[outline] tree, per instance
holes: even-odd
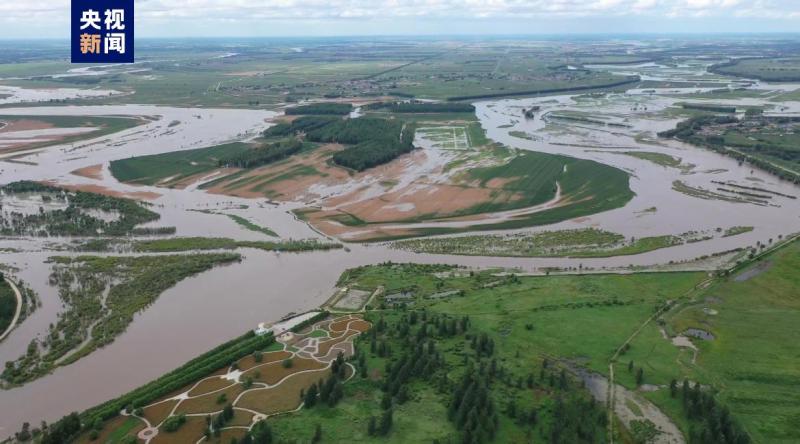
[[[643,382],[643,369],[640,367],[639,367],[636,374],[636,382],[637,386],[642,384]]]
[[[271,429],[266,420],[262,420],[255,424],[251,430],[250,435],[252,439],[253,444],[272,444],[272,434]]]
[[[368,427],[367,430],[368,436],[374,436],[376,432],[376,420],[374,416],[370,416],[368,423]]]
[[[384,411],[380,419],[379,432],[380,435],[383,436],[387,435],[391,429],[393,421],[393,412],[391,408]]]
[[[672,398],[675,398],[677,395],[678,388],[677,387],[677,383],[676,379],[672,379],[669,386],[670,390],[670,394]]]
[[[322,428],[320,424],[316,424],[315,430],[314,434],[312,438],[312,443],[317,443],[321,441],[322,439]]]
[[[305,393],[304,404],[307,408],[311,408],[315,405],[317,398],[318,393],[317,384],[313,383]]]

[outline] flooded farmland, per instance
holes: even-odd
[[[657,139],[656,133],[672,128],[684,118],[669,112],[687,97],[703,90],[694,88],[583,95],[562,95],[478,102],[476,113],[489,138],[511,147],[593,160],[631,173],[630,185],[636,196],[623,208],[520,232],[597,227],[635,238],[699,231],[714,233],[736,226],[752,226],[754,230],[732,236],[713,235],[708,239],[634,255],[592,259],[475,257],[417,254],[395,249],[388,244],[349,244],[346,250],[292,254],[243,249],[243,262],[226,265],[185,280],[165,292],[153,305],[136,316],[129,329],[111,344],[70,365],[57,368],[52,374],[0,395],[0,436],[9,435],[25,421],[54,420],[71,410],[86,408],[125,392],[156,377],[216,345],[266,321],[275,321],[290,312],[300,312],[317,307],[334,294],[337,277],[347,268],[384,261],[458,264],[469,267],[516,267],[523,273],[538,273],[545,267],[626,270],[629,265],[650,266],[687,262],[686,268],[707,269],[718,265],[714,262],[690,263],[696,258],[768,242],[800,232],[800,203],[795,199],[775,196],[768,205],[698,197],[675,189],[676,181],[692,189],[715,190],[715,182],[755,185],[787,195],[800,195],[799,187],[717,153],[672,140]],[[303,203],[238,198],[208,193],[193,186],[182,190],[118,183],[107,169],[110,161],[129,157],[185,150],[254,137],[278,114],[270,111],[135,105],[0,108],[0,121],[3,115],[149,116],[149,123],[100,138],[5,155],[0,164],[0,182],[36,180],[130,196],[145,196],[161,216],[157,226],[176,226],[177,236],[201,236],[256,240],[264,237],[237,224],[225,215],[236,214],[273,229],[282,238],[325,238],[289,212]],[[1,246],[15,250],[3,253],[3,262],[19,269],[16,275],[36,291],[43,305],[0,345],[0,362],[11,360],[24,353],[31,338],[44,335],[63,307],[55,288],[48,285],[49,256],[76,253],[49,250],[50,245],[67,245],[71,239],[51,238],[2,239]],[[667,68],[649,64],[625,67],[625,72],[642,74],[653,80],[698,80],[701,64]],[[791,115],[800,111],[800,102],[772,103],[769,97],[712,101],[725,104],[770,105],[770,113]],[[664,166],[627,153],[654,152],[680,159],[681,168]],[[41,201],[3,201],[4,210],[29,211]],[[10,100],[46,100],[39,92],[12,90]],[[49,90],[53,98],[110,93]],[[100,164],[98,178],[72,174]],[[749,88],[769,91],[771,85],[755,82]],[[524,110],[539,106],[533,118],[525,118]],[[599,123],[587,115],[606,119]]]

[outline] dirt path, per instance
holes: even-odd
[[[0,336],[0,342],[2,342],[10,333],[15,327],[19,319],[21,313],[23,301],[22,296],[19,290],[15,284],[9,279],[5,277],[5,280],[10,286],[14,292],[17,302],[15,313],[13,318],[11,322],[4,332]]]
[[[645,400],[635,400],[630,391],[615,383],[614,365],[622,352],[641,332],[649,323],[673,307],[673,303],[667,303],[642,323],[616,350],[609,363],[609,379],[606,398],[609,418],[609,443],[614,444],[614,424],[612,418],[612,412],[617,414],[624,422],[626,417],[631,420],[630,416],[625,413],[630,411],[625,402],[627,400],[638,404],[645,418],[653,422],[663,432],[655,439],[656,443],[686,443],[683,435],[674,423],[654,405]],[[683,295],[685,296],[697,289],[705,288],[714,278],[708,278],[698,284]],[[643,404],[651,404],[646,408],[641,408]],[[617,399],[617,391],[622,395]]]
[[[236,364],[229,366],[224,373],[211,375],[198,380],[186,390],[168,398],[159,399],[141,409],[145,409],[165,402],[178,401],[169,411],[168,415],[155,424],[143,416],[123,411],[121,415],[134,417],[145,423],[145,428],[139,431],[137,436],[147,444],[159,434],[159,429],[168,417],[176,415],[184,401],[225,392],[234,386],[243,382],[243,374],[293,358],[312,359],[326,366],[319,368],[313,368],[291,372],[272,384],[259,381],[251,382],[252,386],[238,393],[230,404],[234,410],[244,411],[253,415],[249,425],[234,425],[224,426],[219,430],[238,429],[249,430],[259,421],[272,416],[281,415],[302,409],[303,403],[290,410],[271,413],[261,412],[236,405],[246,394],[256,391],[277,388],[289,379],[299,374],[320,372],[331,368],[335,359],[330,358],[341,352],[347,356],[353,354],[353,347],[347,347],[362,331],[357,328],[350,328],[353,322],[365,322],[362,317],[349,314],[320,321],[310,327],[309,333],[301,335],[302,339],[298,343],[296,334],[289,331],[283,332],[275,337],[275,341],[283,345],[283,352],[289,352],[288,356],[275,360],[271,360],[240,370]],[[189,394],[205,381],[220,379],[230,380],[231,384],[194,395]],[[324,355],[320,356],[319,343],[334,340],[345,335],[344,340],[332,346]],[[198,413],[186,413],[185,417],[204,417],[219,414],[224,406],[220,405],[218,410]],[[344,363],[350,370],[350,376],[341,382],[347,382],[357,374],[356,368],[351,363]],[[324,337],[310,337],[315,330],[325,330],[328,336]],[[333,331],[330,325],[347,321],[341,331]],[[201,437],[196,443],[207,441],[206,437]],[[352,336],[346,336],[352,332]]]
[[[579,376],[595,399],[599,402],[606,402],[613,407],[614,414],[628,427],[632,421],[650,420],[660,433],[650,442],[658,444],[682,444],[686,442],[681,432],[668,416],[659,410],[657,406],[634,391],[629,390],[617,384],[609,384],[609,379],[598,373],[592,372],[585,369],[569,366],[569,368]],[[614,394],[613,405],[608,396]]]

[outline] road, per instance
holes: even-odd
[[[16,325],[20,316],[22,307],[22,296],[19,290],[15,284],[9,279],[5,277],[5,280],[10,286],[14,292],[16,297],[17,303],[15,313],[13,318],[11,322],[5,331],[0,336],[0,342],[2,342],[10,333]]]

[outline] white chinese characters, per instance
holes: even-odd
[[[101,19],[99,11],[89,9],[82,12],[80,20],[80,30],[85,31],[80,36],[80,49],[82,54],[98,54],[102,53],[107,54],[112,53],[125,54],[126,50],[125,33],[120,31],[125,31],[125,9],[105,9],[104,14],[105,20]],[[102,51],[101,48],[101,35],[102,37]],[[95,30],[100,32],[92,32]]]

